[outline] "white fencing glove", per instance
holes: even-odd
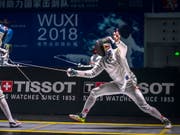
[[[72,77],[77,76],[78,73],[75,69],[69,68],[68,67],[67,72],[68,77]]]

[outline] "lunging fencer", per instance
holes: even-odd
[[[147,103],[137,84],[137,80],[136,77],[132,71],[131,71],[127,62],[126,54],[127,52],[127,45],[124,44],[120,39],[120,35],[117,29],[113,34],[113,38],[109,37],[107,37],[100,39],[96,41],[95,48],[96,52],[101,58],[91,69],[87,70],[77,70],[70,68],[67,69],[67,75],[70,77],[78,77],[91,78],[95,77],[101,73],[104,69],[109,75],[113,81],[103,84],[97,87],[92,89],[89,96],[86,101],[82,110],[81,113],[77,114],[70,114],[69,117],[74,120],[77,121],[81,122],[85,122],[87,115],[95,103],[97,98],[101,96],[110,95],[122,94],[126,95],[135,102],[136,105],[144,112],[158,119],[163,123],[165,128],[171,128],[172,126],[170,121],[165,117],[154,107],[153,107]],[[111,46],[115,43],[116,47],[115,49]]]
[[[2,89],[0,87],[0,107],[4,114],[8,120],[9,122],[9,126],[12,128],[21,127],[22,123],[21,125],[21,122],[18,121],[13,118],[8,104],[3,93]],[[4,53],[3,54],[3,56],[1,57],[6,58],[4,55],[6,55],[8,53],[6,49],[5,49],[2,47],[11,40],[12,36],[12,29],[9,28],[1,24],[0,25],[0,47],[1,45],[0,50],[0,52]]]

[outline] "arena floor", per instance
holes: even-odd
[[[86,123],[80,123],[74,122],[67,117],[68,116],[48,115],[35,116],[31,115],[27,115],[25,116],[21,116],[21,121],[23,124],[21,128],[9,128],[9,126],[7,120],[0,120],[0,134],[7,135],[51,135],[55,134],[66,135],[66,134],[71,135],[79,135],[83,134],[90,135],[164,135],[180,135],[180,121],[176,119],[173,119],[172,124],[173,122],[173,128],[171,129],[164,129],[162,124],[152,118],[148,118],[136,117],[137,118],[124,117],[126,118],[109,116],[108,117],[104,116],[91,116],[88,118]]]

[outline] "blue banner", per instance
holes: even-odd
[[[13,29],[14,33],[13,40],[12,38],[13,49],[10,55],[11,59],[15,61],[23,62],[32,64],[36,64],[44,66],[59,67],[76,66],[77,63],[88,64],[92,54],[92,50],[96,40],[105,36],[111,36],[113,31],[117,28],[119,29],[121,34],[121,38],[128,46],[128,53],[127,55],[130,67],[136,68],[143,67],[144,55],[144,46],[143,42],[144,30],[144,13],[123,13],[89,12],[47,12],[43,11],[35,12],[29,12],[20,12],[0,13],[0,19],[1,23],[5,23]]]

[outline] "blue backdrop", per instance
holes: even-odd
[[[43,11],[35,12],[20,12],[16,11],[18,12],[0,13],[0,21],[5,23],[14,30],[14,35],[12,41],[13,49],[10,55],[11,59],[17,62],[21,62],[40,65],[44,66],[59,67],[76,66],[62,60],[62,59],[77,63],[87,64],[92,53],[92,49],[96,39],[111,35],[115,28],[119,28],[121,35],[122,39],[128,46],[129,50],[127,55],[130,66],[134,68],[139,68],[143,67],[144,61],[144,47],[143,43],[144,29],[144,13],[129,13],[117,12],[119,13],[109,12],[77,12],[79,11],[73,12],[47,12]]]

